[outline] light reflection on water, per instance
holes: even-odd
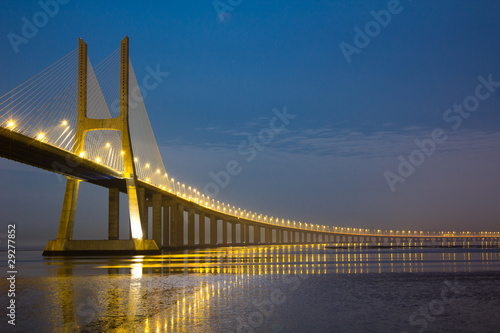
[[[280,291],[283,297],[291,300],[295,285],[315,286],[308,277],[321,276],[330,277],[349,276],[396,276],[401,273],[424,274],[449,274],[500,271],[500,249],[365,249],[361,250],[329,249],[322,245],[263,246],[191,250],[154,256],[110,257],[42,258],[37,252],[25,252],[20,255],[18,265],[21,278],[18,282],[19,331],[106,332],[226,332],[245,331],[245,323],[252,319],[257,326],[247,326],[258,333],[264,328],[272,332],[266,316],[261,324],[257,318],[247,317],[255,313],[256,304],[269,300],[273,292]]]

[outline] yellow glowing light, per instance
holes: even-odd
[[[98,156],[96,159],[97,164],[98,162],[99,164],[101,160]]]
[[[137,162],[138,160],[137,156],[136,158],[135,156],[134,161]]]
[[[67,125],[67,121],[63,120],[62,123],[63,126],[66,126]]]
[[[160,169],[157,169],[156,172],[159,173],[161,172]]]
[[[13,121],[12,121],[8,122],[8,123],[7,127],[12,128],[14,128],[15,124]]]
[[[148,163],[144,166],[147,168],[151,167],[150,166],[150,164]]]
[[[121,155],[124,155],[126,153],[123,151],[121,151]]]
[[[146,182],[149,182],[151,180],[148,178],[146,178]]]
[[[110,147],[110,143],[106,143],[106,147],[109,148]]]
[[[37,140],[42,140],[44,138],[44,134],[43,133],[39,133],[37,137],[39,139]]]
[[[86,152],[82,152],[78,155],[81,157],[84,157],[85,153]]]

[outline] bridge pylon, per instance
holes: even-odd
[[[119,240],[118,198],[120,189],[110,188],[109,236],[109,240],[73,240],[73,232],[80,180],[72,177],[67,177],[67,182],[57,237],[56,241],[50,240],[43,255],[58,255],[98,253],[128,253],[132,254],[159,253],[159,248],[154,240],[143,239],[142,225],[148,225],[141,221],[141,209],[148,209],[139,205],[137,179],[129,125],[129,39],[127,35],[121,42],[120,51],[120,96],[119,100],[120,112],[118,117],[103,119],[88,118],[87,111],[87,44],[79,37],[78,60],[77,122],[73,148],[73,153],[80,156],[84,155],[85,141],[85,135],[91,131],[113,130],[121,133],[122,154],[124,161],[124,170],[123,177],[125,181],[128,198],[131,240]]]

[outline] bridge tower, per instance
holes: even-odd
[[[85,136],[90,131],[110,130],[119,131],[121,135],[122,151],[124,162],[124,170],[123,177],[125,182],[129,209],[131,240],[119,240],[119,231],[118,206],[119,188],[109,188],[110,211],[109,216],[109,240],[73,240],[73,232],[80,180],[68,176],[60,221],[56,241],[49,241],[43,255],[79,253],[88,253],[93,251],[115,253],[156,253],[160,251],[154,240],[143,239],[143,234],[141,216],[141,209],[148,209],[139,205],[137,186],[137,177],[131,140],[130,136],[129,119],[129,39],[127,35],[121,42],[120,53],[120,96],[119,100],[120,112],[119,117],[104,119],[87,118],[87,44],[79,37],[78,60],[77,122],[73,152],[76,155],[82,156],[84,152]]]

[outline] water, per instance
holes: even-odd
[[[2,331],[27,332],[498,332],[500,303],[500,249],[400,249],[330,250],[321,245],[289,245],[192,250],[155,256],[114,257],[45,258],[37,251],[17,252],[16,309],[16,327],[9,325],[4,317],[1,324]],[[7,303],[7,281],[2,279],[0,301],[3,308]]]

